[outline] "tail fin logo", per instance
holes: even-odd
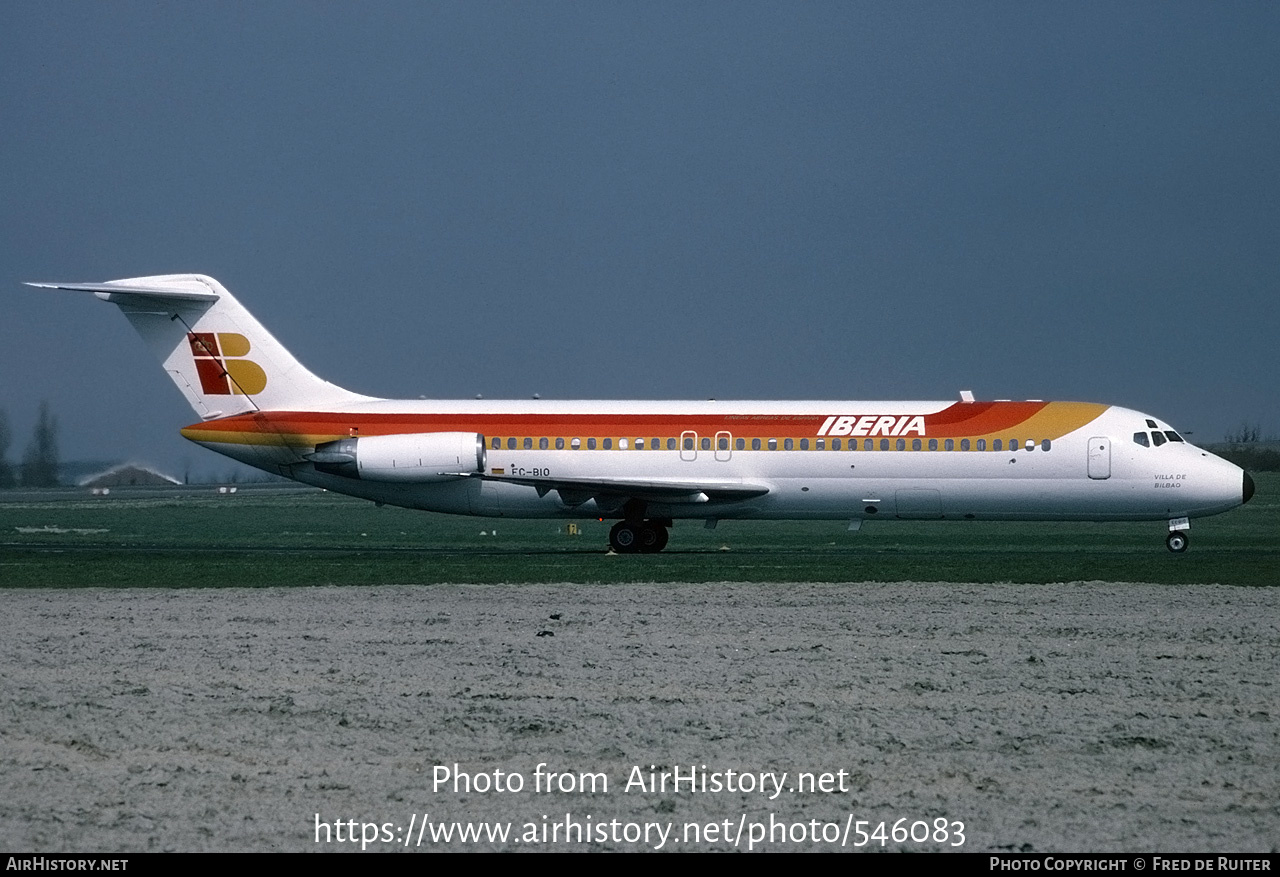
[[[255,395],[263,391],[267,384],[267,375],[256,362],[243,358],[251,351],[251,344],[245,336],[237,333],[200,333],[187,334],[203,393],[207,395]]]

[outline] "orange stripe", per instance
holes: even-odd
[[[752,414],[728,415],[614,414],[353,414],[314,412],[274,412],[241,415],[190,425],[180,432],[188,439],[206,442],[304,447],[344,437],[451,431],[483,433],[488,436],[638,437],[672,437],[689,430],[709,437],[720,431],[746,438],[814,438],[828,416],[859,414],[834,408],[820,415]],[[1056,439],[1095,420],[1108,406],[1091,403],[958,403],[936,414],[924,415],[926,438],[970,437],[975,438],[1013,437],[1023,439]]]

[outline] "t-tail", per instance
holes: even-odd
[[[178,274],[114,280],[102,283],[29,283],[34,287],[91,292],[103,300],[117,305],[150,347],[198,415],[205,420],[260,410],[300,410],[332,408],[369,399],[318,378],[293,357],[219,282],[205,275]]]

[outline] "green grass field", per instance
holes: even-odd
[[[847,533],[843,522],[723,522],[712,532],[695,522],[676,522],[668,549],[660,555],[606,555],[608,523],[580,521],[581,536],[566,535],[564,522],[453,517],[390,508],[327,493],[242,488],[236,495],[219,495],[211,488],[92,497],[75,491],[0,495],[0,587],[144,586],[149,587],[579,582],[834,581],[928,581],[1037,583],[1085,580],[1132,581],[1175,584],[1207,583],[1270,586],[1280,583],[1280,473],[1260,473],[1253,502],[1228,514],[1193,521],[1191,550],[1176,556],[1164,549],[1164,523],[1048,524],[871,521],[858,533]]]

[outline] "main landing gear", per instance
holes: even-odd
[[[639,522],[624,521],[619,522],[612,527],[609,537],[611,547],[618,553],[655,553],[664,549],[668,543],[669,533],[666,526],[651,520]]]
[[[643,500],[631,499],[623,506],[624,519],[612,527],[609,538],[611,548],[618,553],[655,553],[665,549],[669,536],[668,528],[672,523],[670,519],[645,518],[646,504]]]

